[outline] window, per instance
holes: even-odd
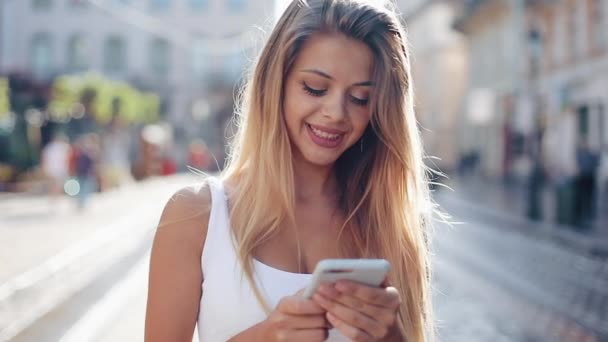
[[[606,46],[607,41],[605,32],[608,27],[606,20],[607,17],[606,12],[606,0],[590,0],[588,9],[590,22],[589,28],[590,32],[589,32],[591,39],[590,39],[592,50],[603,50]]]
[[[79,33],[76,33],[71,36],[68,41],[67,46],[67,67],[69,71],[73,72],[78,71],[82,71],[86,69],[88,65],[88,47],[85,39],[83,35]]]
[[[608,146],[608,118],[606,117],[607,113],[605,111],[605,107],[603,103],[598,104],[599,125],[600,129],[600,136],[601,146]]]
[[[125,44],[122,38],[116,36],[112,36],[107,39],[105,43],[104,50],[104,71],[111,73],[123,72],[126,68],[126,49]]]
[[[585,56],[588,45],[587,46],[585,27],[585,7],[581,2],[577,1],[572,3],[572,11],[574,30],[574,43],[573,41],[574,55],[575,59],[579,59]]]
[[[541,65],[544,58],[544,42],[543,40],[544,38],[541,31],[539,27],[535,26],[529,29],[528,36],[528,47],[529,51],[530,63],[530,67],[531,77],[539,74]]]
[[[30,62],[33,75],[37,78],[44,78],[50,75],[53,61],[52,41],[50,35],[47,33],[37,33],[32,37],[30,49]]]
[[[555,66],[561,66],[567,59],[567,38],[569,35],[566,30],[566,23],[567,23],[565,11],[556,11],[555,19],[553,24],[554,26],[553,30],[554,30],[555,37],[553,41],[553,60]]]
[[[170,0],[149,0],[149,7],[154,10],[163,10],[168,9],[170,4]]]
[[[52,1],[50,0],[33,0],[32,3],[32,7],[36,10],[50,9],[52,6]]]
[[[575,51],[578,44],[576,43],[578,38],[577,29],[577,21],[576,23],[577,12],[575,7],[573,1],[566,1],[566,10],[565,14],[566,18],[566,22],[567,42],[566,46],[567,56],[567,61],[570,62],[574,60],[576,55]]]
[[[578,130],[579,136],[586,137],[589,135],[589,108],[586,106],[582,106],[577,109],[578,117]]]
[[[239,11],[241,11],[245,8],[246,2],[245,0],[227,0],[227,4],[229,9],[236,12]]]
[[[167,76],[169,70],[170,58],[169,43],[164,39],[159,38],[155,38],[150,42],[149,51],[150,60],[149,61],[150,70],[155,74],[155,76],[163,78]]]
[[[555,65],[555,43],[556,39],[555,22],[555,14],[549,14],[544,19],[543,25],[545,28],[545,42],[546,47],[544,57],[544,64],[545,68],[549,69]]]
[[[197,10],[202,10],[207,8],[209,4],[209,0],[189,0],[190,6],[192,9]]]

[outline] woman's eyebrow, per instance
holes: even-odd
[[[328,79],[330,80],[334,80],[332,76],[322,71],[315,69],[303,69],[302,72],[312,73]],[[358,82],[352,85],[355,86],[373,86],[374,83],[371,81],[365,81],[361,82]]]

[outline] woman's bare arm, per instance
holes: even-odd
[[[208,188],[204,187],[192,187],[184,188],[173,195],[164,208],[154,240],[151,255],[147,306],[145,328],[145,342],[175,342],[186,341],[191,342],[199,310],[203,277],[201,269],[201,258],[203,246],[206,236],[211,203],[211,199]]]

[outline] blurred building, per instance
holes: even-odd
[[[458,135],[459,117],[464,96],[467,90],[466,84],[468,61],[468,50],[464,36],[453,29],[452,24],[458,12],[458,3],[454,1],[412,0],[401,0],[397,2],[406,26],[410,45],[412,69],[414,81],[417,117],[421,125],[425,148],[428,155],[440,158],[431,162],[442,171],[448,172],[456,168],[460,151],[458,144]]]
[[[540,165],[553,184],[559,184],[577,177],[581,166],[577,164],[576,151],[580,143],[587,145],[593,153],[599,156],[598,183],[600,196],[604,196],[608,190],[608,37],[608,0],[468,0],[463,2],[462,13],[455,22],[455,27],[467,36],[470,48],[469,87],[467,105],[463,109],[466,118],[464,122],[461,148],[479,151],[482,173],[491,177],[525,178]]]
[[[260,31],[255,26],[263,27],[274,15],[274,0],[2,0],[0,35],[0,73],[19,71],[30,73],[37,79],[47,79],[59,74],[95,71],[115,79],[124,80],[143,88],[162,93],[165,106],[166,118],[176,130],[175,137],[185,139],[202,135],[209,139],[222,139],[215,123],[223,124],[224,120],[213,120],[220,113],[231,115],[235,86],[253,52]]]
[[[485,157],[484,168],[489,174],[498,175],[512,171],[518,157],[524,155],[525,143],[521,140],[540,129],[548,134],[548,139],[558,131],[559,141],[552,144],[545,142],[545,158],[562,158],[561,164],[573,163],[572,155],[577,141],[584,140],[595,150],[605,149],[608,128],[605,111],[607,101],[608,51],[608,0],[537,0],[533,1],[517,0],[469,0],[456,24],[457,28],[467,35],[471,50],[470,104],[465,110],[469,115],[469,129],[477,131],[482,136],[470,142],[470,146],[480,149]],[[490,103],[487,110],[478,110],[486,102]],[[573,165],[562,165],[571,169]],[[472,131],[468,136],[476,136]]]
[[[455,23],[455,27],[467,36],[470,57],[469,62],[468,88],[460,129],[460,144],[461,154],[475,154],[480,156],[480,170],[490,176],[501,176],[514,164],[510,158],[511,149],[517,149],[513,144],[518,142],[511,133],[514,129],[511,124],[517,122],[515,106],[518,92],[521,88],[520,75],[523,48],[520,41],[521,29],[521,14],[514,5],[517,0],[471,0],[463,2],[462,13]]]
[[[537,73],[541,120],[546,129],[545,154],[550,167],[561,174],[571,175],[575,168],[575,153],[577,144],[583,142],[593,151],[602,155],[600,173],[600,184],[606,184],[608,177],[608,0],[570,0],[552,1],[534,1],[527,9],[527,17],[528,37],[538,36],[539,50],[536,54],[532,53],[530,63],[532,72],[535,63],[539,63]]]

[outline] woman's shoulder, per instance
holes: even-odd
[[[209,184],[209,179],[203,182],[183,187],[175,191],[165,205],[160,219],[155,238],[155,244],[160,244],[165,245],[165,247],[178,253],[183,252],[195,252],[200,255],[206,238],[210,212],[211,208],[211,194]]]
[[[165,205],[161,219],[161,223],[171,223],[171,221],[182,221],[186,222],[194,220],[206,219],[207,221],[211,209],[212,195],[211,196],[213,178],[209,177],[195,183],[184,186],[175,190]]]
[[[170,340],[185,340],[191,338],[194,327],[195,318],[199,309],[199,302],[201,294],[201,283],[204,279],[201,266],[201,257],[204,243],[206,236],[210,210],[211,198],[209,186],[205,183],[183,187],[175,191],[164,207],[154,239],[150,260],[150,268],[146,325],[146,341],[158,338],[172,336]]]

